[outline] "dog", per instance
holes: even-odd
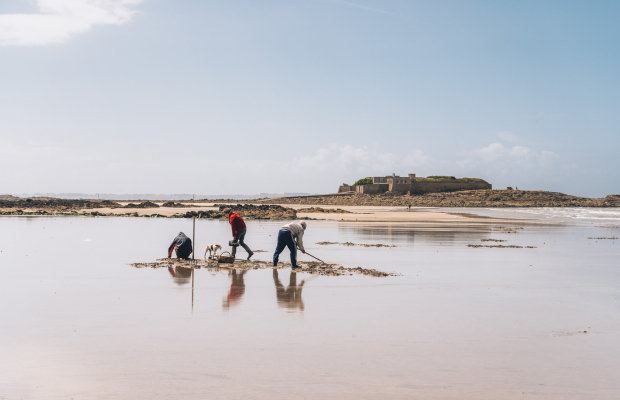
[[[216,244],[217,245],[208,245],[205,250],[205,254],[204,257],[206,260],[207,256],[207,252],[209,252],[209,258],[216,255],[218,250],[220,250],[222,247],[220,245]]]

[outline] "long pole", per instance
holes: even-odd
[[[307,252],[304,254],[311,256],[311,257],[316,259],[317,260],[323,262],[321,263],[325,263],[324,261],[319,259],[316,257],[315,257]]]
[[[196,245],[195,238],[195,217],[193,217],[193,225],[192,246],[192,259],[194,262],[195,258],[195,249]],[[192,311],[193,313],[194,293],[194,266],[192,266]]]
[[[192,308],[192,313],[193,311],[194,295],[194,269],[192,266],[192,272],[191,270],[192,276]]]

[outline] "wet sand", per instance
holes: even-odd
[[[243,271],[263,269],[290,269],[292,264],[287,262],[279,262],[277,266],[273,266],[271,261],[263,261],[240,259],[236,259],[231,263],[219,262],[215,256],[213,259],[188,259],[166,258],[151,262],[133,263],[129,265],[135,268],[169,268],[191,270],[205,268],[209,270],[232,269],[239,271]],[[309,262],[299,261],[294,272],[299,273],[314,274],[328,276],[335,276],[352,275],[356,273],[368,276],[379,277],[398,276],[396,273],[358,267],[354,268],[347,268],[340,265],[314,261]]]
[[[616,226],[481,224],[477,225],[362,222],[310,221],[305,241],[308,252],[342,267],[394,271],[400,275],[377,278],[360,274],[329,276],[269,268],[134,268],[127,264],[157,261],[166,255],[166,250],[177,231],[191,232],[191,220],[143,218],[7,217],[0,219],[0,300],[3,322],[0,326],[0,395],[8,399],[88,398],[107,399],[162,398],[180,399],[289,398],[364,399],[616,399],[620,389],[616,374],[620,366],[620,278],[617,272],[620,242],[614,239],[599,240],[587,238],[618,238],[620,229]],[[269,266],[280,221],[248,221],[246,241],[251,248],[269,250],[254,257]],[[225,244],[231,235],[228,221],[196,220],[198,255],[207,244]],[[471,248],[467,245],[502,240],[501,245],[537,248]],[[317,242],[353,243],[357,246],[321,245]],[[382,244],[396,247],[365,247],[358,244]],[[300,254],[300,261],[311,262],[309,257]],[[287,249],[279,259],[288,262]]]
[[[513,220],[497,218],[483,217],[474,214],[442,212],[432,208],[424,208],[420,207],[408,209],[404,207],[370,206],[328,206],[320,206],[325,209],[343,209],[349,213],[297,213],[298,218],[306,218],[315,220],[353,222],[400,222],[429,225],[447,225],[464,224],[469,225],[492,224],[500,222],[526,224],[528,220]],[[176,207],[144,208],[129,208],[113,209],[109,208],[85,209],[79,212],[91,212],[95,211],[101,213],[122,215],[128,213],[136,213],[141,216],[158,215],[171,216],[185,213],[189,211],[196,211],[219,210],[210,203],[190,203],[191,207],[181,208]],[[298,210],[312,207],[307,205],[294,204],[285,206]],[[533,219],[528,221],[534,223],[538,223]]]

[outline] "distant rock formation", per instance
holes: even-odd
[[[620,207],[620,195],[610,195],[604,198],[588,198],[568,195],[558,192],[511,190],[466,190],[464,191],[406,195],[388,192],[374,195],[354,193],[346,193],[333,195],[294,197],[289,197],[277,199],[269,199],[269,203],[287,204],[358,206],[400,206],[445,207]]]

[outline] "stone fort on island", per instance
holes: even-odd
[[[351,186],[345,185],[339,187],[338,193],[342,193],[353,192],[363,194],[376,194],[389,192],[398,193],[422,193],[445,192],[461,190],[488,189],[492,189],[492,185],[482,179],[476,178],[462,178],[458,179],[446,176],[421,178],[423,177],[416,177],[416,174],[409,174],[405,177],[401,177],[394,174],[390,176],[378,177],[369,177],[372,183]]]

